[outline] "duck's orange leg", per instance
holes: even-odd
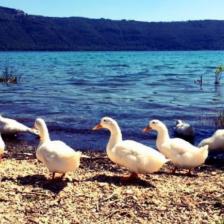
[[[191,176],[193,175],[192,171],[193,169],[192,168],[188,170],[188,175]]]
[[[172,174],[175,174],[177,169],[175,166],[172,170]]]
[[[55,174],[57,173],[53,172],[52,175],[52,180],[56,179],[55,178]]]
[[[128,176],[122,177],[122,180],[125,181],[130,181],[135,180],[139,178],[138,174],[134,172],[133,172],[129,175],[131,176]]]

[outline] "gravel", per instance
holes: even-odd
[[[172,165],[168,164],[158,173],[154,174],[142,175],[141,179],[127,182],[124,182],[121,177],[129,174],[127,170],[119,167],[109,161],[105,153],[99,152],[84,152],[90,158],[82,158],[80,167],[76,172],[67,174],[64,180],[59,180],[51,181],[49,171],[40,163],[35,158],[35,148],[24,145],[16,145],[10,144],[4,158],[0,164],[0,223],[4,224],[7,223],[42,223],[73,224],[120,223],[136,224],[141,223],[164,223],[168,224],[183,223],[207,223],[224,224],[224,162],[218,166],[214,160],[212,164],[207,164],[194,170],[194,175],[188,176],[186,170],[179,170],[176,175],[171,174]]]

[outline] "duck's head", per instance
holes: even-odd
[[[163,127],[165,126],[161,121],[157,120],[151,120],[148,125],[149,126],[147,126],[142,130],[145,132],[147,132],[151,130],[159,131],[165,128]]]
[[[181,120],[176,120],[176,126],[183,124],[183,121]]]
[[[103,128],[105,129],[112,130],[116,125],[117,127],[117,122],[113,119],[109,117],[103,117],[102,119],[101,117],[100,123],[99,123],[91,130],[98,130]]]
[[[39,130],[40,130],[44,127],[42,126],[45,126],[45,121],[41,118],[37,118],[35,121],[34,125],[34,129]]]

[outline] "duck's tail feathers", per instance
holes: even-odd
[[[199,150],[200,150],[202,154],[205,159],[208,157],[208,153],[209,151],[208,150],[209,146],[207,145],[205,145],[199,148]]]
[[[91,157],[83,154],[82,153],[81,158],[87,158],[87,159],[91,158]]]
[[[83,156],[81,151],[76,151],[76,155],[81,158]]]
[[[161,160],[165,163],[163,164],[170,162],[172,160],[168,159],[163,155],[163,159]]]

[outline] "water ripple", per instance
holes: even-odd
[[[214,87],[214,71],[216,66],[224,63],[223,58],[224,52],[213,52],[208,52],[15,52],[0,52],[0,68],[10,64],[23,76],[20,85],[1,85],[0,92],[1,96],[0,105],[0,113],[20,120],[31,127],[36,117],[42,117],[46,120],[53,139],[62,139],[75,148],[86,149],[105,149],[109,135],[107,131],[94,132],[90,130],[104,115],[111,116],[118,120],[123,132],[124,138],[131,138],[155,146],[155,134],[146,135],[140,132],[150,119],[157,118],[167,123],[172,136],[175,119],[185,119],[197,128],[196,143],[216,130],[212,123],[201,122],[202,115],[212,120],[216,115],[218,110],[222,110],[224,102],[224,85]],[[194,83],[203,74],[203,86]]]

